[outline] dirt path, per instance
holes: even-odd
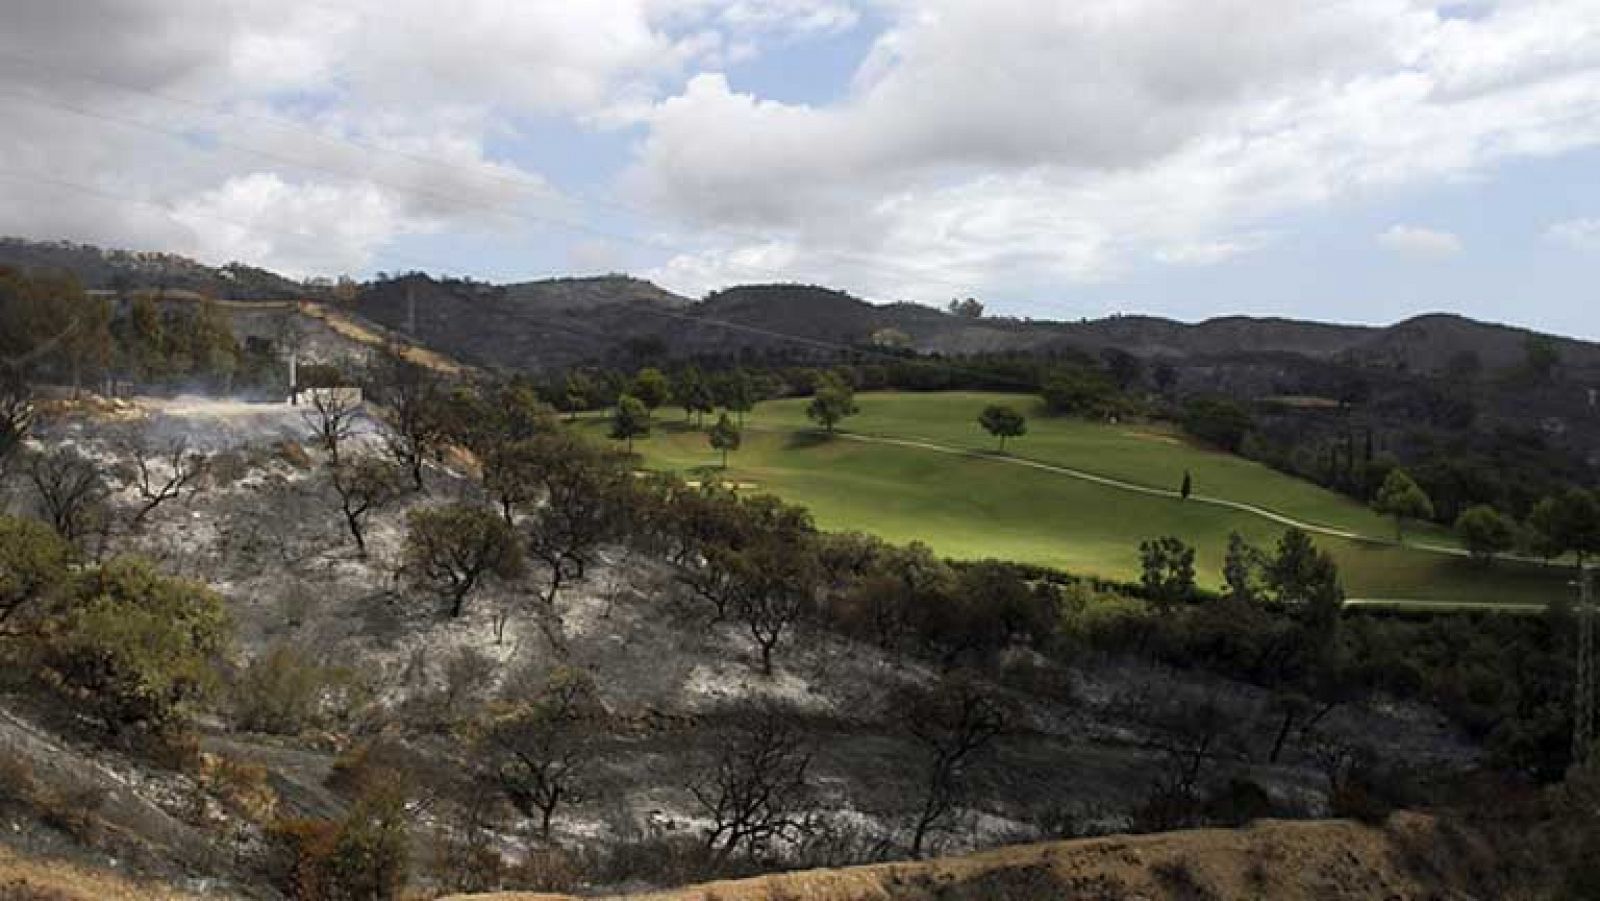
[[[1149,487],[1070,467],[1014,456],[1006,456],[939,444],[925,440],[897,438],[842,431],[836,435],[855,441],[909,447],[950,455],[1021,466],[1053,473],[1129,492],[1174,500],[1183,500],[1179,491]],[[1376,544],[1390,544],[1385,540],[1344,529],[1303,521],[1261,506],[1194,493],[1186,502],[1215,506],[1253,515],[1310,533]],[[1404,546],[1430,552],[1461,556],[1468,556],[1464,550],[1431,544],[1405,544]]]

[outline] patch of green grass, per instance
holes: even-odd
[[[669,410],[660,411],[654,434],[635,444],[647,467],[685,473],[718,471],[721,478],[807,506],[823,529],[866,531],[896,542],[922,541],[941,554],[963,559],[1003,558],[1124,580],[1137,579],[1139,541],[1172,534],[1197,547],[1197,568],[1203,583],[1216,587],[1230,531],[1266,547],[1274,543],[1285,527],[1246,512],[1127,491],[984,456],[958,456],[915,447],[871,443],[818,433],[805,419],[803,399],[763,403],[748,419],[744,443],[723,473],[703,431],[689,427]],[[1196,493],[1256,504],[1299,519],[1379,537],[1393,533],[1390,523],[1348,499],[1236,457],[1195,446],[1167,430],[1145,426],[1102,425],[1042,416],[1030,397],[965,393],[941,394],[864,394],[857,397],[862,413],[846,422],[849,431],[989,451],[995,443],[975,425],[978,411],[987,403],[1008,402],[1029,413],[1029,433],[1012,445],[1015,455],[1155,487],[1176,489],[1186,469],[1194,475]],[[1483,603],[1542,603],[1565,589],[1563,572],[1505,561],[1487,569],[1460,558],[1385,543],[1317,536],[1317,542],[1337,557],[1350,596]],[[600,421],[581,426],[603,435]]]

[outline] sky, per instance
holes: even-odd
[[[1438,310],[1600,340],[1600,0],[643,0],[7,0],[0,55],[0,234],[181,253],[215,264],[238,260],[300,277],[421,270],[495,281],[625,271],[694,297],[734,284],[783,280],[831,285],[877,301],[977,297],[996,313],[1058,320],[1140,313],[1194,320],[1235,313],[1383,324]]]

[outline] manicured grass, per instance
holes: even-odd
[[[863,530],[896,542],[922,541],[941,554],[968,559],[992,557],[1042,564],[1117,579],[1137,579],[1139,541],[1173,534],[1197,547],[1197,569],[1203,583],[1217,586],[1229,532],[1237,531],[1260,546],[1272,545],[1285,527],[1245,512],[1131,492],[982,456],[957,456],[920,448],[865,442],[818,433],[804,418],[804,400],[763,403],[748,419],[744,443],[723,473],[703,431],[689,428],[669,410],[659,411],[656,431],[635,448],[649,468],[705,473],[805,505],[826,530]],[[965,393],[941,394],[862,394],[858,399],[862,412],[845,424],[853,432],[980,450],[993,449],[993,441],[976,426],[976,414],[986,403],[1009,402],[1030,414],[1029,434],[1011,445],[1017,455],[1154,487],[1176,489],[1186,469],[1194,475],[1196,493],[1256,504],[1302,520],[1376,536],[1392,535],[1392,525],[1357,503],[1247,461],[1198,447],[1167,431],[1141,426],[1112,426],[1041,417],[1031,398]],[[1317,543],[1337,556],[1350,596],[1481,603],[1542,603],[1565,588],[1563,572],[1507,562],[1485,570],[1465,559],[1382,543],[1317,536]],[[589,422],[584,427],[603,434],[601,422]]]

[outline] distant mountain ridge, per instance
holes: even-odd
[[[0,265],[27,270],[45,270],[71,272],[90,290],[113,290],[160,289],[201,293],[219,297],[246,300],[282,299],[305,296],[314,289],[271,271],[235,262],[219,267],[208,266],[177,254],[103,249],[92,245],[69,242],[38,242],[12,237],[0,237]]]
[[[731,286],[695,302],[644,280],[621,274],[543,279],[504,285],[410,274],[358,285],[352,311],[450,355],[491,368],[531,371],[616,359],[628,348],[649,342],[672,357],[813,349],[820,357],[839,347],[869,347],[892,334],[896,343],[926,353],[957,355],[983,352],[1120,349],[1144,357],[1193,358],[1282,353],[1388,369],[1438,373],[1468,355],[1486,370],[1513,368],[1525,359],[1530,330],[1441,313],[1423,315],[1388,326],[1347,325],[1289,319],[1227,316],[1192,324],[1141,314],[1071,322],[994,317],[970,318],[911,303],[874,304],[843,291],[798,283]],[[326,282],[300,282],[242,263],[213,268],[174,254],[105,250],[89,245],[0,238],[0,266],[71,271],[90,288],[187,290],[240,300],[268,300],[326,294]],[[1600,344],[1550,336],[1567,371],[1600,378]]]

